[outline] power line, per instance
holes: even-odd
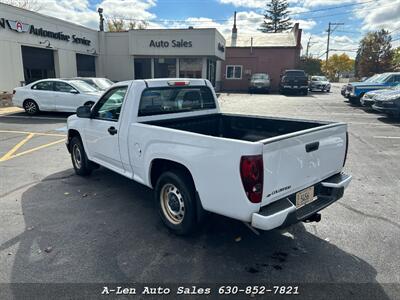
[[[290,14],[287,15],[296,15],[307,14],[316,12],[329,10],[342,8],[346,7],[362,5],[367,3],[374,2],[376,1],[374,0],[370,0],[372,1],[368,1],[356,3],[343,5],[336,6],[332,6],[327,8],[318,9],[302,12]],[[289,10],[290,12],[290,8],[289,6]]]
[[[181,23],[200,23],[219,22],[223,22],[230,21],[230,19],[219,19],[197,20],[193,20],[171,19],[161,19],[153,20],[149,19],[145,20],[146,19],[129,18],[121,16],[107,16],[107,18],[114,18],[121,19],[127,21],[140,21],[158,23],[166,23],[170,22]],[[313,19],[317,19],[335,16],[341,15],[345,15],[353,13],[353,11],[347,11],[343,12],[326,15],[308,16],[306,18]],[[343,7],[350,6],[350,4],[346,5],[338,6],[331,8],[327,8],[315,10],[311,10],[303,13],[312,13],[317,12],[323,10],[328,10],[335,9]],[[352,4],[351,6],[359,5],[368,3],[376,1],[367,1],[365,2],[361,2]],[[396,4],[398,3],[394,2],[384,5],[380,5],[380,8]],[[368,7],[366,8],[362,8],[358,10],[359,12],[372,10]],[[241,20],[239,18],[238,22],[245,21],[245,19]],[[292,15],[297,15],[301,13],[292,14]]]

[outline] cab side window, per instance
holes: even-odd
[[[127,90],[128,86],[121,86],[112,89],[107,92],[99,101],[94,108],[94,118],[99,119],[113,121],[118,121],[121,109]]]
[[[49,91],[53,91],[53,82],[51,81],[43,81],[38,83],[31,87],[33,88],[30,88],[34,90]]]

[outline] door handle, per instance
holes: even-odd
[[[305,146],[306,152],[311,152],[315,151],[319,149],[319,142],[316,142],[308,144]]]
[[[110,135],[114,135],[117,134],[117,129],[114,127],[112,126],[108,128],[108,131]]]

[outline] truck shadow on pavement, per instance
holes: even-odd
[[[188,283],[215,283],[222,282],[254,284],[279,283],[305,283],[309,282],[338,283],[345,282],[374,284],[374,299],[388,299],[383,289],[376,281],[377,271],[366,262],[307,231],[303,224],[298,224],[285,231],[264,232],[258,237],[242,223],[212,214],[198,234],[188,237],[179,237],[172,234],[163,226],[156,212],[151,190],[101,167],[88,178],[77,177],[70,169],[49,176],[23,193],[21,203],[26,230],[18,236],[1,244],[0,251],[4,251],[13,245],[18,244],[11,276],[11,282],[45,283],[50,282],[88,283],[115,282]],[[20,295],[16,287],[12,292],[17,299]],[[350,297],[355,287],[349,287],[347,292]],[[338,291],[331,290],[332,296]]]

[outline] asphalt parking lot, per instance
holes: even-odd
[[[179,283],[191,285],[195,283],[236,283],[257,284],[274,282],[279,284],[328,283],[373,283],[373,298],[394,299],[399,297],[400,271],[400,121],[351,106],[340,95],[339,86],[335,86],[330,93],[311,93],[307,96],[221,94],[219,99],[222,110],[228,112],[347,122],[349,126],[350,145],[345,170],[353,175],[353,181],[342,199],[323,211],[321,223],[295,224],[286,230],[264,232],[257,236],[241,223],[218,216],[211,216],[199,233],[190,237],[178,237],[171,234],[162,224],[154,208],[151,190],[103,168],[95,171],[91,177],[83,178],[74,174],[68,153],[63,142],[67,114],[42,114],[37,117],[28,117],[21,113],[13,113],[0,116],[0,173],[1,177],[0,208],[0,283],[19,282],[40,283],[55,282],[83,283],[120,282]],[[346,296],[354,296],[362,286],[341,286]],[[338,292],[334,289],[325,291],[332,297]],[[11,288],[11,292],[18,296],[18,291]]]

